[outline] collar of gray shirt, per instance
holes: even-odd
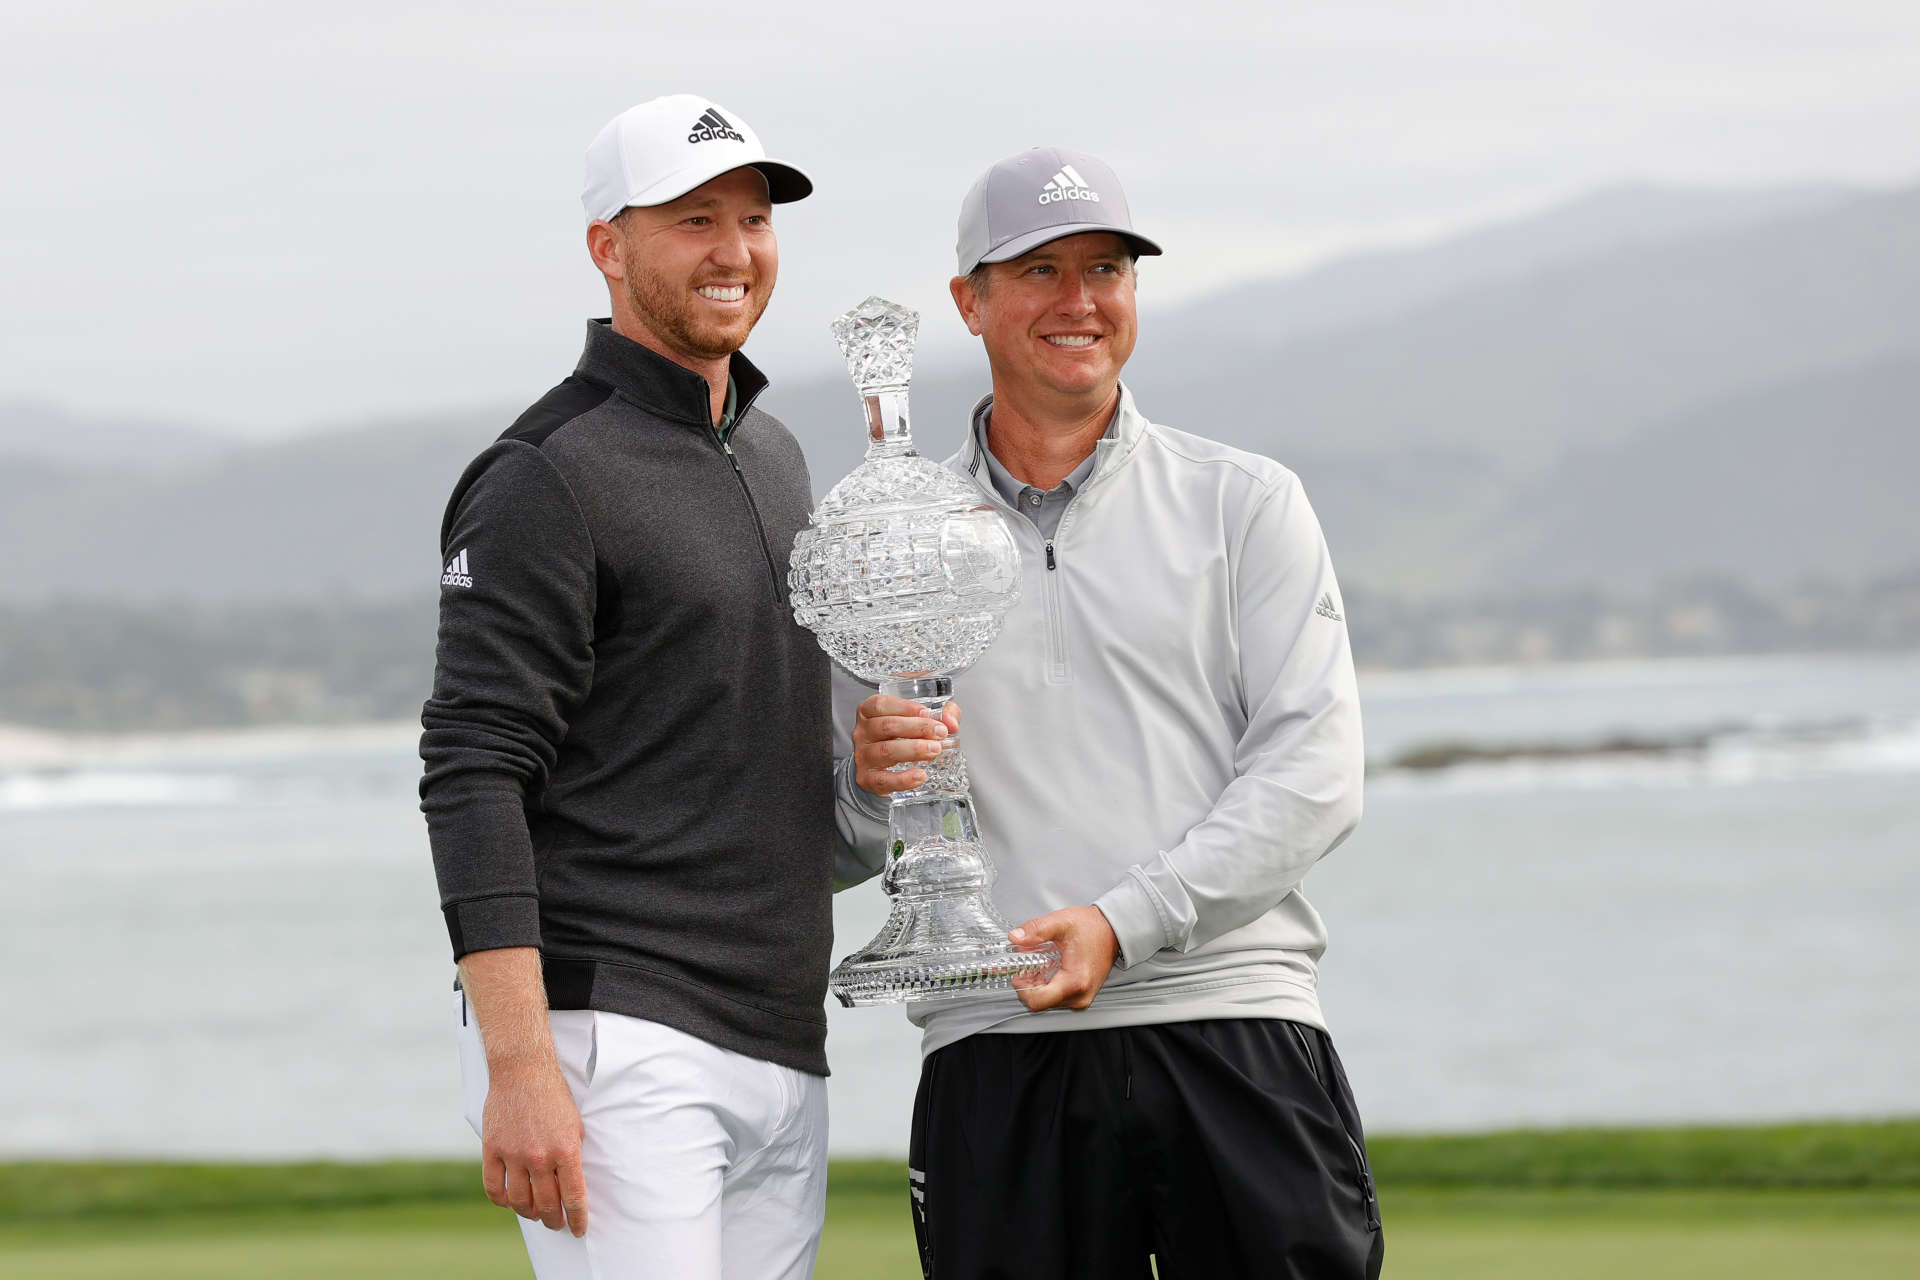
[[[989,439],[991,408],[978,415],[974,425],[979,441],[980,452],[985,458],[991,481],[996,491],[1014,508],[1025,511],[1028,504],[1022,502],[1022,495],[1036,493],[1068,499],[1080,490],[1093,470],[1099,452],[1093,450],[1053,490],[1041,491],[1013,477],[991,448]],[[1117,411],[1106,428],[1105,438],[1113,438],[1118,418]]]

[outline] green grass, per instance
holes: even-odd
[[[1920,1275],[1920,1121],[1738,1129],[1604,1130],[1381,1139],[1372,1144],[1388,1237],[1388,1276],[1408,1280],[1738,1276],[1745,1280],[1814,1276],[1867,1280]],[[0,1165],[0,1276],[51,1280],[285,1278],[527,1277],[514,1219],[483,1201],[469,1163],[246,1165],[27,1163]],[[824,1280],[878,1280],[919,1274],[903,1194],[904,1169],[895,1162],[837,1162],[833,1167],[826,1234],[816,1274]]]
[[[1540,1130],[1473,1135],[1377,1138],[1367,1145],[1379,1181],[1440,1187],[1737,1188],[1920,1188],[1920,1118],[1889,1121],[1752,1127]]]
[[[278,1280],[318,1280],[345,1277],[385,1278],[450,1276],[525,1280],[530,1273],[511,1217],[483,1202],[478,1205],[402,1205],[365,1209],[239,1211],[230,1215],[206,1212],[110,1219],[96,1224],[72,1220],[33,1226],[15,1224],[0,1228],[0,1275],[41,1280],[237,1280],[241,1277],[274,1277]]]
[[[1457,1191],[1386,1188],[1381,1195],[1388,1242],[1386,1275],[1401,1280],[1619,1280],[1694,1280],[1698,1277],[1738,1277],[1742,1280],[1805,1280],[1809,1276],[1850,1280],[1910,1280],[1920,1272],[1920,1191],[1515,1190]]]

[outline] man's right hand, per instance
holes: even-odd
[[[587,1228],[587,1192],[581,1160],[582,1127],[577,1107],[556,1062],[492,1070],[483,1117],[483,1186],[490,1201],[555,1230],[568,1227],[576,1237],[584,1236]]]
[[[587,1193],[581,1160],[582,1128],[580,1115],[555,1054],[538,951],[530,946],[469,952],[459,962],[460,982],[475,1015],[488,1065],[489,1088],[482,1115],[483,1185],[490,1201],[555,1230],[568,1226],[577,1238],[587,1231]]]

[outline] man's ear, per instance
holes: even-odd
[[[950,291],[956,306],[972,335],[979,336],[982,332],[979,314],[979,300],[968,276],[955,276],[950,279]]]
[[[623,280],[625,275],[624,258],[624,239],[618,230],[605,220],[596,220],[587,227],[587,245],[590,256],[596,267],[610,280]]]

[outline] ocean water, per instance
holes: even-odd
[[[1321,999],[1371,1131],[1405,1132],[1571,1123],[1757,1120],[1920,1113],[1920,655],[1674,662],[1369,675],[1362,682],[1370,758],[1380,763],[1430,743],[1589,745],[1620,735],[1687,740],[1684,751],[1490,760],[1437,771],[1375,770],[1361,830],[1314,871],[1305,890],[1330,923]],[[0,1009],[0,1154],[278,1157],[472,1153],[476,1144],[460,1119],[448,994],[451,973],[415,790],[414,728],[384,727],[92,740],[0,732]],[[918,1063],[916,1034],[896,1010],[829,1010],[834,1148],[840,1154],[903,1154]],[[866,941],[886,912],[872,884],[836,900],[837,955]]]

